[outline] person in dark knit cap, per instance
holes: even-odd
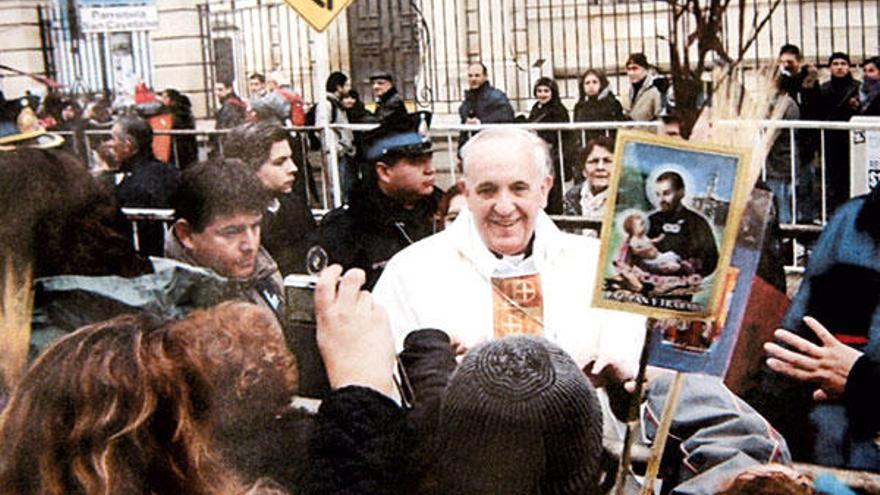
[[[524,494],[581,494],[597,492],[602,452],[602,415],[594,388],[570,356],[557,346],[542,338],[518,335],[484,343],[468,353],[450,379],[441,408],[437,435],[439,451],[438,482],[439,493]]]

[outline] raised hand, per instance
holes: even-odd
[[[840,398],[844,392],[849,372],[862,353],[840,342],[820,323],[812,317],[805,317],[804,321],[820,340],[821,347],[784,329],[778,329],[774,334],[778,340],[790,346],[791,350],[772,342],[766,343],[764,348],[768,355],[767,364],[771,369],[799,381],[815,384],[819,387],[813,392],[813,398],[818,401]]]

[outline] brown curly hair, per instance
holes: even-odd
[[[254,408],[243,403],[257,398],[274,406],[295,389],[294,359],[285,350],[280,330],[270,312],[243,302],[228,302],[211,309],[195,311],[187,320],[169,323],[147,315],[127,315],[82,328],[58,341],[37,360],[16,391],[0,419],[0,493],[33,494],[174,493],[203,494],[241,494],[248,490],[220,454],[214,429],[231,413],[220,410],[232,405],[232,410],[243,411]],[[268,399],[259,397],[272,381],[282,384]]]

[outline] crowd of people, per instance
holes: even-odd
[[[600,256],[597,235],[561,231],[547,213],[563,212],[600,222],[613,169],[614,140],[603,133],[534,133],[512,125],[464,133],[459,147],[463,178],[446,192],[437,188],[428,112],[409,113],[388,72],[373,73],[374,112],[362,108],[345,73],[333,72],[326,81],[326,96],[310,112],[278,74],[250,76],[248,102],[236,95],[229,80],[217,84],[217,127],[228,129],[208,161],[187,154],[185,140],[158,150],[152,119],[170,114],[169,128],[191,125],[188,100],[174,89],[163,92],[151,114],[127,115],[109,122],[109,138],[93,147],[105,166],[91,171],[81,155],[41,145],[46,131],[8,133],[0,160],[0,208],[9,213],[0,225],[4,288],[36,278],[24,377],[0,373],[0,493],[521,493],[604,494],[615,483],[626,424],[638,424],[638,444],[652,445],[671,386],[671,373],[650,367],[642,384],[638,378],[648,320],[642,316],[590,306]],[[662,462],[664,489],[676,494],[755,493],[776,483],[781,493],[819,493],[818,489],[789,468],[793,460],[880,472],[879,423],[871,413],[878,370],[880,191],[869,195],[844,201],[818,242],[800,290],[767,351],[760,385],[740,399],[717,377],[687,375]],[[866,61],[863,85],[851,79],[847,56],[831,55],[831,82],[814,86],[795,47],[781,50],[781,98],[791,98],[801,118],[821,116],[833,99],[837,116],[877,110],[877,59]],[[575,121],[654,120],[669,112],[671,91],[638,52],[626,61],[631,93],[619,103],[601,72],[588,69],[581,79]],[[658,212],[629,221],[627,247],[641,258],[657,258],[704,234],[704,218],[681,203],[685,185],[679,175],[656,177]],[[283,127],[312,123],[376,122],[376,129],[361,133],[334,126],[323,149],[335,145],[346,203],[316,221],[307,202],[303,136]],[[468,67],[468,90],[459,112],[462,124],[514,122],[514,110],[504,93],[490,84],[483,64]],[[535,82],[531,122],[569,122],[556,81],[544,77]],[[315,274],[310,326],[294,322],[284,275]],[[173,223],[125,222],[119,206],[173,209]],[[296,395],[308,373],[320,373],[319,406]],[[797,136],[797,163],[806,163],[815,136]],[[707,276],[719,270],[716,254],[701,254],[698,272]],[[656,230],[666,223],[690,226],[663,238]],[[24,302],[6,297],[0,305],[3,318]],[[563,173],[576,183],[564,196],[560,184]],[[635,477],[624,479],[626,493],[638,493]]]

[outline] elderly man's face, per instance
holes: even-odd
[[[496,140],[481,142],[479,148],[472,151],[466,168],[465,191],[468,207],[472,213],[479,233],[486,247],[496,253],[507,255],[520,254],[525,250],[534,232],[536,216],[545,205],[553,181],[552,176],[540,172],[532,161],[534,154],[530,143],[500,138]]]
[[[376,98],[382,97],[384,95],[390,90],[393,85],[392,82],[386,79],[374,79],[372,82],[372,87],[373,93]]]
[[[676,189],[671,180],[663,180],[655,183],[655,192],[657,200],[657,205],[661,211],[667,212],[677,210],[685,193],[683,189]]]
[[[175,231],[182,244],[199,265],[209,268],[224,277],[237,278],[247,278],[254,274],[260,243],[262,213],[258,212],[243,212],[230,215],[218,215],[200,232],[195,232],[184,219],[175,224]]]
[[[106,155],[107,153],[116,165],[121,165],[131,158],[136,155],[138,151],[137,146],[125,133],[121,124],[117,123],[111,129],[111,134],[110,139],[101,144]]]

